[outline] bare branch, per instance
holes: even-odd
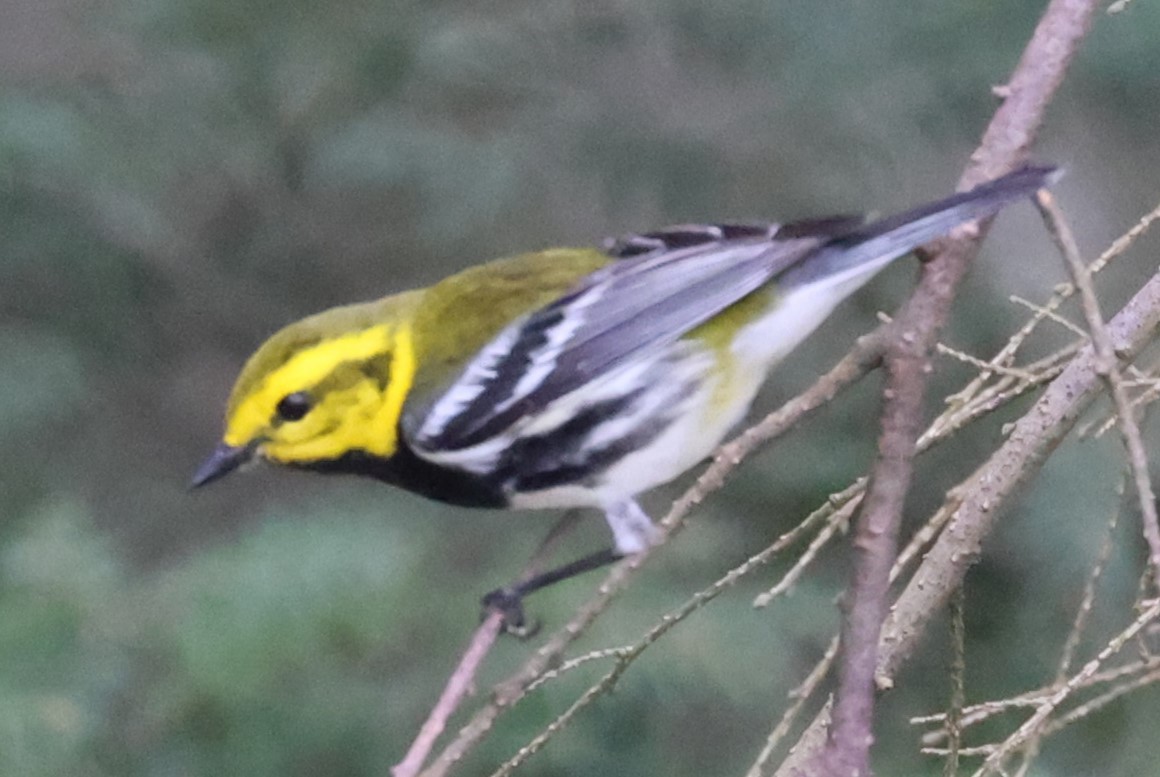
[[[952,664],[951,669],[952,689],[950,701],[945,720],[948,737],[947,759],[944,765],[944,777],[955,777],[958,772],[962,732],[962,719],[965,696],[964,678],[966,669],[965,656],[965,632],[964,623],[965,591],[961,585],[951,599]]]
[[[897,532],[910,480],[929,367],[928,357],[946,320],[956,290],[978,248],[986,225],[973,229],[961,227],[926,266],[920,284],[900,318],[902,336],[889,347],[885,363],[887,376],[878,453],[854,537],[855,562],[841,634],[842,654],[831,729],[819,763],[819,773],[840,777],[868,774],[879,633],[887,611],[889,573],[897,550]],[[1046,11],[1004,92],[1006,100],[996,113],[959,184],[966,189],[1007,172],[1026,159],[1046,109],[1088,29],[1099,3],[1092,0],[1054,0]]]
[[[1102,384],[1096,371],[1091,345],[1085,347],[1050,385],[1029,412],[1016,422],[1006,442],[952,494],[959,500],[949,522],[898,599],[882,628],[877,679],[879,687],[889,687],[896,672],[913,654],[931,619],[944,607],[977,555],[983,539],[990,533],[1006,501],[1016,493],[1019,486],[1031,479],[1100,391]],[[1107,326],[1117,353],[1129,360],[1154,338],[1160,325],[1160,273],[1149,280]],[[828,707],[817,716],[777,773],[781,775],[809,774],[808,766],[817,754],[816,746],[829,723]]]
[[[391,769],[392,777],[411,777],[418,773],[438,738],[445,728],[447,722],[473,687],[475,674],[502,630],[503,614],[497,611],[489,614],[476,630],[460,662],[452,673],[442,693],[403,759]]]
[[[1085,347],[1050,385],[1033,407],[1015,424],[1005,443],[968,479],[970,487],[963,489],[963,500],[947,526],[900,597],[883,627],[879,674],[890,678],[912,654],[928,621],[944,604],[976,557],[983,539],[991,531],[1004,503],[1035,473],[1102,389],[1091,345]],[[1152,276],[1109,324],[1108,330],[1117,352],[1130,359],[1154,338],[1160,323],[1160,274]]]
[[[1066,676],[1061,683],[999,700],[982,702],[965,707],[963,711],[962,725],[964,729],[1005,713],[1021,709],[1037,707],[1049,698],[1050,694],[1066,683]],[[1086,678],[1082,687],[1091,688],[1101,685],[1112,685],[1113,689],[1136,683],[1139,677],[1160,671],[1160,658],[1151,658],[1100,671]],[[924,734],[922,740],[924,745],[933,746],[947,739],[949,734],[944,727]],[[943,713],[911,717],[910,722],[915,725],[946,722],[947,714]]]
[[[1081,296],[1083,310],[1091,333],[1098,372],[1107,384],[1117,412],[1118,421],[1137,493],[1142,517],[1144,535],[1150,549],[1150,563],[1154,574],[1160,570],[1160,519],[1157,514],[1156,500],[1149,473],[1147,454],[1135,417],[1135,410],[1125,388],[1115,352],[1104,322],[1088,269],[1080,257],[1078,246],[1062,213],[1049,193],[1042,192],[1037,195],[1037,203],[1047,222]]]
[[[761,777],[773,753],[788,733],[806,703],[820,685],[829,671],[838,653],[838,640],[836,636],[831,641],[824,654],[802,683],[789,694],[793,701],[772,731],[754,763],[748,771],[745,777]]]
[[[782,535],[766,549],[730,570],[707,588],[699,591],[674,610],[667,613],[635,643],[615,651],[616,664],[562,713],[498,769],[491,777],[504,777],[545,746],[549,740],[571,722],[578,713],[602,695],[612,690],[619,679],[642,654],[672,629],[755,569],[769,562],[778,553],[790,546],[819,523],[823,525],[809,547],[814,550],[833,536],[839,526],[847,523],[849,516],[861,497],[863,481],[859,481],[839,494],[833,495],[801,523]],[[807,553],[783,577],[778,593],[783,593],[790,587],[786,582],[794,578],[815,554]],[[528,690],[539,685],[537,680]]]
[[[1123,503],[1125,484],[1122,477],[1116,488],[1118,495],[1117,502],[1105,525],[1105,532],[1095,560],[1086,580],[1080,602],[1062,650],[1055,680],[1055,686],[1063,684],[1070,670],[1075,654],[1090,618],[1096,593],[1096,588],[1102,576],[1113,549],[1115,533]]]
[[[1114,638],[1094,659],[1090,661],[1064,686],[1054,693],[1040,705],[1032,716],[987,757],[982,767],[974,773],[973,777],[981,777],[1001,771],[1004,758],[1020,746],[1045,725],[1049,716],[1075,689],[1079,687],[1098,671],[1104,661],[1119,652],[1128,641],[1160,616],[1160,601],[1155,600],[1128,627]]]
[[[497,611],[489,614],[478,627],[458,665],[450,676],[443,691],[403,759],[391,769],[393,777],[412,777],[419,772],[450,718],[474,686],[474,679],[483,661],[489,653],[502,629],[504,615]],[[536,574],[545,562],[557,541],[575,527],[581,513],[573,510],[565,513],[548,534],[523,570],[524,577]]]

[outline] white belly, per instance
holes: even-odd
[[[514,507],[531,509],[581,507],[603,507],[624,501],[676,478],[708,457],[745,415],[762,382],[763,372],[740,374],[708,369],[711,362],[707,361],[700,369],[699,387],[676,406],[664,407],[665,411],[672,414],[672,420],[659,435],[641,447],[625,454],[590,481],[559,486],[551,489],[513,494],[510,499]],[[617,430],[610,428],[604,431],[604,437],[611,437]]]

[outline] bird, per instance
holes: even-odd
[[[256,460],[303,470],[364,475],[453,506],[512,509],[591,508],[604,512],[613,539],[610,547],[548,572],[491,592],[483,601],[519,626],[523,596],[558,580],[643,551],[656,543],[659,531],[637,501],[639,495],[672,480],[704,460],[745,417],[772,368],[814,331],[838,305],[890,263],[967,222],[982,219],[1056,181],[1055,167],[1029,165],[980,186],[878,221],[845,215],[787,223],[686,224],[611,239],[598,246],[537,250],[472,266],[427,287],[327,310],[290,324],[266,340],[245,363],[228,398],[222,440],[196,472],[191,486],[205,486]]]

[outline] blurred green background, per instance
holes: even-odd
[[[863,3],[654,0],[585,3],[268,0],[5,0],[0,7],[0,775],[377,775],[402,755],[476,621],[478,595],[511,578],[551,523],[550,516],[471,512],[431,504],[374,483],[263,470],[191,495],[185,485],[216,440],[225,396],[245,356],[274,328],[318,309],[424,284],[493,255],[691,220],[779,218],[904,207],[949,192],[997,102],[989,90],[1009,74],[1044,2]],[[820,654],[833,626],[847,558],[836,551],[785,600],[765,612],[748,606],[774,572],[746,582],[659,644],[621,683],[524,770],[535,775],[741,774],[755,755],[786,695]],[[1014,693],[1049,681],[1113,494],[1119,451],[1114,439],[1066,445],[991,544],[968,589],[968,701]],[[1050,112],[1037,155],[1069,168],[1058,191],[1088,252],[1095,252],[1154,205],[1160,189],[1160,5],[1139,0],[1118,16],[1101,18]],[[873,453],[874,378],[745,466],[591,633],[580,649],[632,642],[663,612],[759,548],[864,469]],[[1023,318],[1007,295],[1042,299],[1064,274],[1030,207],[1003,216],[965,290],[946,340],[986,357]],[[1036,775],[1155,774],[1160,699],[1145,691],[1047,745]],[[879,774],[941,774],[941,764],[920,755],[906,716],[939,709],[948,695],[946,632],[937,632],[881,710]],[[868,288],[785,365],[760,403],[766,410],[808,383],[910,288],[914,269],[902,266]],[[475,775],[508,756],[598,675],[598,663],[532,695],[459,772]],[[927,457],[911,505],[913,523],[986,454],[1017,407]],[[1109,575],[1107,626],[1120,623],[1139,568],[1131,515]],[[1107,310],[1114,310],[1157,263],[1141,248],[1100,281]],[[592,590],[589,577],[536,597],[530,609],[555,626]],[[493,654],[479,687],[501,678],[534,646],[507,639]],[[594,520],[569,545],[569,555],[598,546],[606,530]],[[939,387],[954,388],[970,372],[940,360]],[[676,488],[648,500],[659,513]]]

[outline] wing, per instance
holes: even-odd
[[[520,417],[534,416],[556,400],[634,358],[658,351],[776,277],[782,292],[814,284],[840,284],[848,293],[896,258],[966,222],[988,216],[1059,178],[1052,167],[1026,167],[970,190],[867,225],[849,216],[786,225],[681,226],[613,241],[605,249],[617,260],[580,279],[569,291],[531,313],[519,317],[489,342],[427,410],[409,440],[419,453],[435,457],[486,443],[503,444],[502,432]]]
[[[429,408],[409,436],[412,447],[435,454],[472,447],[493,438],[519,418],[540,412],[555,400],[640,355],[663,348],[761,286],[825,242],[861,223],[860,219],[841,218],[798,224],[785,232],[776,225],[682,226],[608,242],[605,249],[616,261],[584,277],[562,296],[513,322],[488,343]]]

